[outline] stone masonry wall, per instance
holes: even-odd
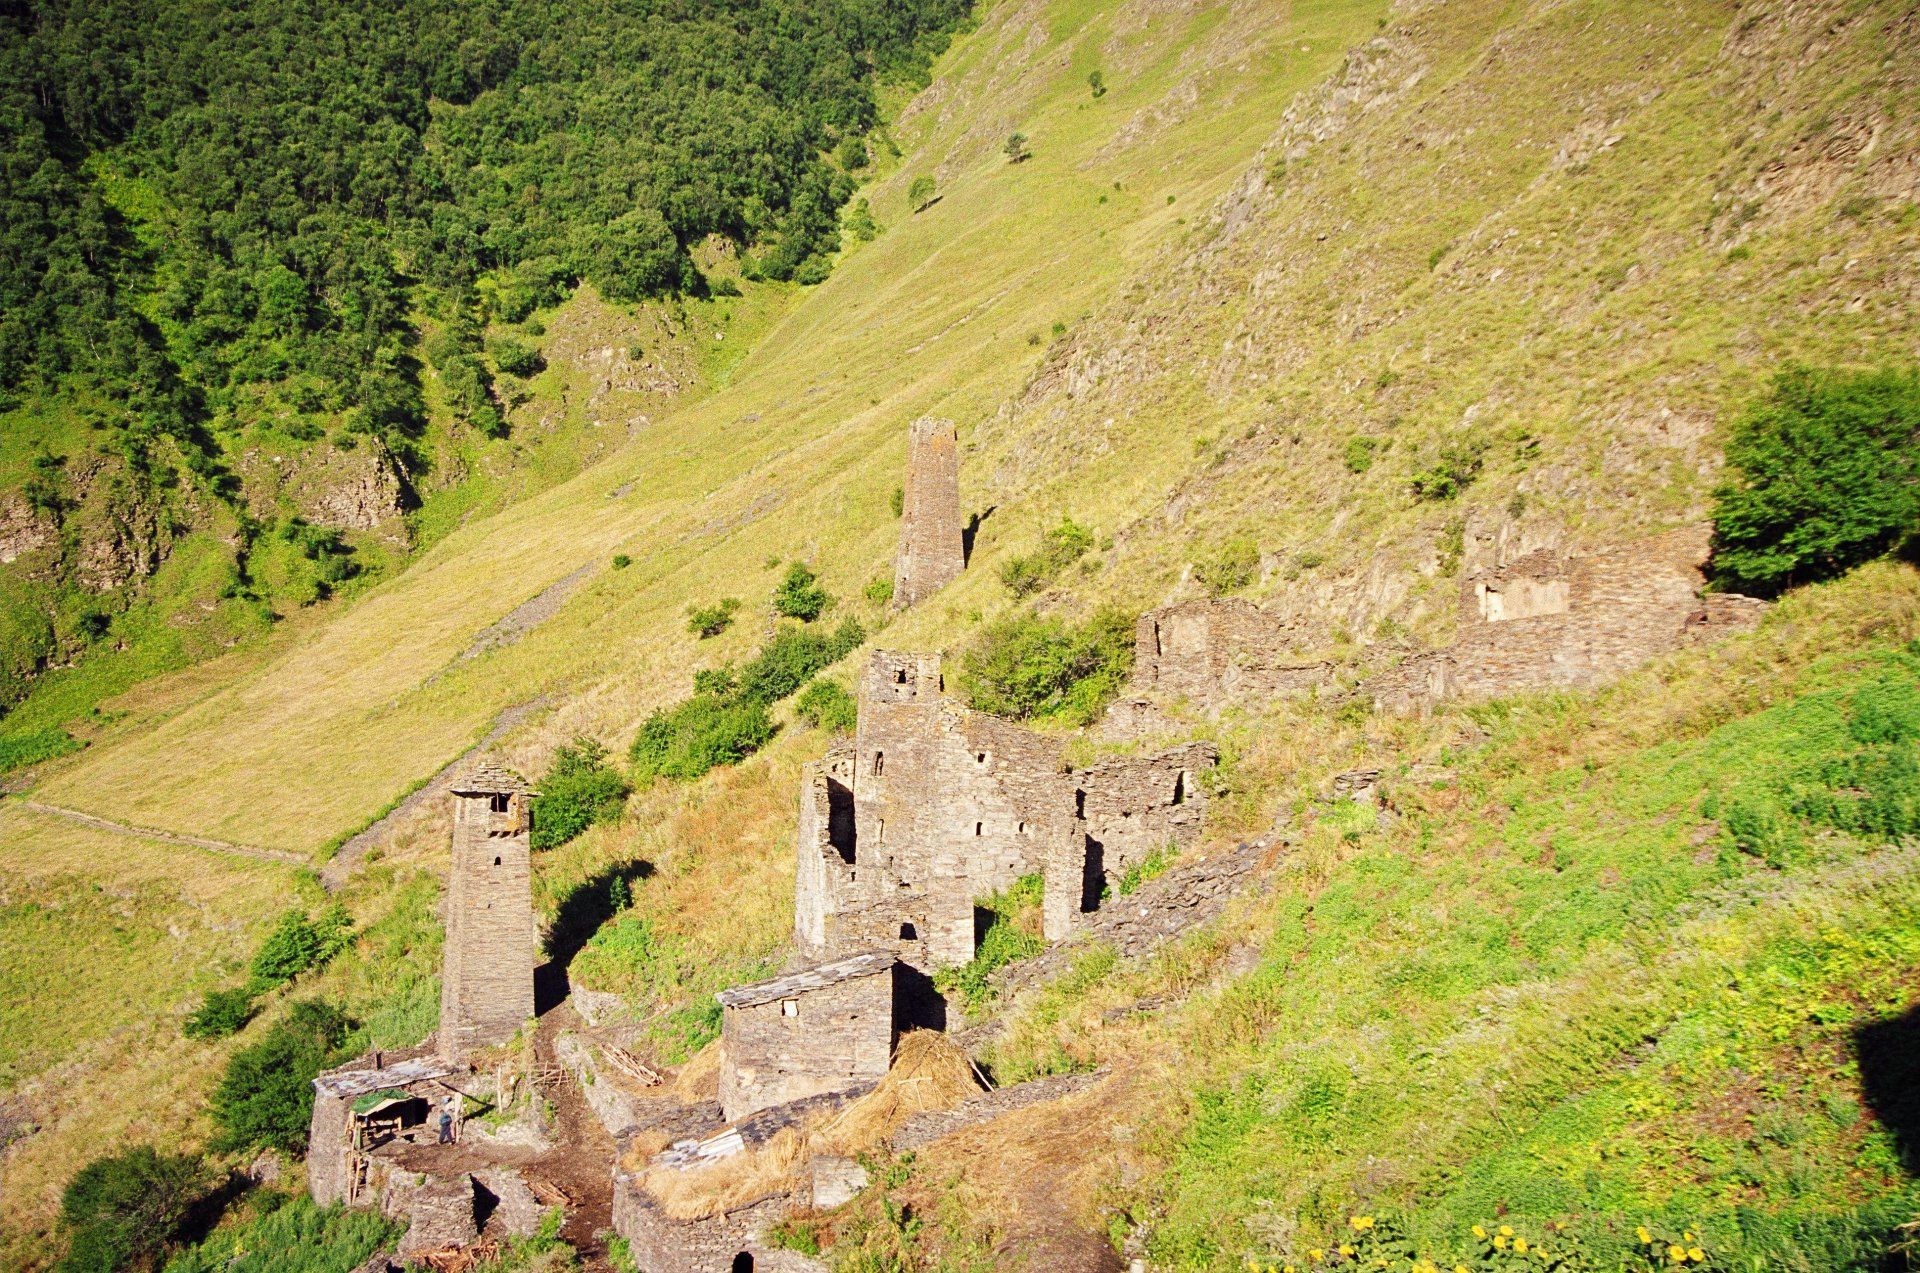
[[[964,963],[974,955],[977,900],[1037,872],[1048,879],[1061,931],[1098,902],[1101,883],[1111,883],[1144,855],[1171,842],[1184,846],[1198,834],[1206,805],[1196,774],[1215,759],[1210,747],[1191,745],[1148,757],[1118,759],[1078,771],[1065,765],[1058,741],[963,706],[945,697],[938,656],[875,652],[862,679],[858,728],[850,751],[837,750],[807,770],[803,782],[796,876],[796,940],[805,958],[874,946],[894,950],[908,966],[927,972]]]
[[[898,609],[914,605],[957,578],[965,567],[958,485],[957,431],[952,421],[923,416],[910,426],[908,466],[903,486],[901,538],[896,567],[893,603]]]
[[[891,959],[877,971],[849,977],[821,987],[775,995],[753,1003],[727,1003],[722,1016],[720,1099],[724,1116],[729,1122],[761,1110],[884,1076],[892,1055],[894,983]],[[728,992],[729,999],[753,987],[740,987]]]
[[[508,1042],[534,1013],[533,968],[538,941],[531,901],[529,831],[526,794],[506,795],[507,810],[495,813],[491,793],[456,793],[451,868],[445,906],[446,934],[439,1041],[442,1054],[458,1058],[477,1048]]]
[[[1135,666],[1130,694],[1184,699],[1202,710],[1213,711],[1236,699],[1262,700],[1311,693],[1331,678],[1331,664],[1300,657],[1299,648],[1310,643],[1307,633],[1245,601],[1231,598],[1189,601],[1151,611],[1137,621]]]
[[[1485,698],[1528,689],[1587,688],[1612,680],[1649,659],[1687,644],[1752,626],[1765,608],[1762,602],[1730,594],[1703,594],[1710,533],[1705,526],[1690,526],[1582,557],[1537,551],[1469,573],[1461,582],[1461,627],[1453,646],[1413,657],[1369,684],[1366,691],[1379,706],[1406,710],[1451,697]]]
[[[646,1273],[730,1273],[738,1267],[734,1261],[743,1253],[753,1259],[752,1268],[772,1267],[763,1257],[773,1254],[759,1241],[760,1232],[786,1214],[793,1205],[785,1195],[769,1199],[709,1219],[679,1222],[666,1214],[631,1173],[616,1170],[613,1207],[613,1228],[628,1241],[635,1264]]]

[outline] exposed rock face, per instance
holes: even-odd
[[[342,530],[373,530],[400,516],[403,484],[398,466],[384,445],[371,440],[349,452],[332,451],[320,467],[326,476],[305,502],[306,514],[314,524]]]
[[[18,493],[11,493],[0,497],[0,564],[10,564],[23,557],[57,545],[58,531],[51,519],[37,514]]]

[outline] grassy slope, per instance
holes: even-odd
[[[697,647],[679,623],[685,605],[737,594],[759,615],[783,557],[807,556],[843,598],[888,568],[904,422],[929,409],[961,420],[969,507],[992,510],[970,575],[879,638],[891,645],[950,648],[1007,603],[994,569],[1066,508],[1113,540],[1047,604],[1156,600],[1178,589],[1191,554],[1244,529],[1267,551],[1260,593],[1362,636],[1402,629],[1438,634],[1451,620],[1444,541],[1489,529],[1603,539],[1698,515],[1727,406],[1785,356],[1871,360],[1910,351],[1915,214],[1888,174],[1911,149],[1911,67],[1895,58],[1886,5],[1744,17],[1725,6],[1406,5],[1376,34],[1379,5],[1193,11],[1081,2],[993,6],[893,130],[906,154],[865,192],[886,229],[770,328],[712,396],[680,406],[596,469],[449,534],[404,576],[278,642],[140,689],[134,716],[52,771],[40,797],[116,816],[254,842],[314,849],[468,743],[501,707],[551,692],[555,708],[508,742],[512,759],[536,771],[553,741],[585,729],[622,742],[649,707],[684,695],[687,668],[742,655],[759,637],[757,618]],[[786,929],[792,772],[822,741],[790,730],[759,760],[689,791],[646,794],[622,827],[597,829],[546,864],[543,907],[624,860],[654,864],[636,904],[683,944],[686,989],[776,953]],[[1263,1022],[1244,1052],[1210,1047],[1203,1002],[1163,1037],[1113,1041],[1070,996],[1010,1067],[1112,1056],[1167,1075],[1168,1105],[1134,1099],[1170,1130],[1164,1144],[1117,1149],[1156,1180],[1121,1199],[1164,1210],[1166,1250],[1200,1259],[1210,1227],[1252,1251],[1284,1249],[1246,1220],[1273,1211],[1271,1101],[1246,1103],[1216,1165],[1180,1139],[1243,1081],[1287,1091],[1287,1037]],[[1214,831],[1241,833],[1339,767],[1437,749],[1460,724],[1356,724],[1309,713],[1226,733],[1245,779]],[[1338,933],[1416,932],[1435,898],[1463,905],[1479,884],[1447,854],[1483,832],[1440,818],[1452,841],[1414,856],[1374,836],[1310,864],[1404,910],[1349,909]],[[1643,692],[1569,707],[1583,731],[1534,718],[1510,746],[1530,764],[1620,754],[1679,735]],[[1442,1206],[1412,1165],[1356,1185],[1350,1159],[1387,1156],[1338,1137],[1300,1149],[1312,1218],[1379,1187],[1419,1203],[1434,1233],[1485,1195]],[[551,582],[617,551],[635,565],[595,575],[554,619],[516,645],[447,669],[479,630]],[[1403,482],[1446,438],[1469,431],[1498,441],[1483,478],[1458,505],[1416,505]],[[1513,968],[1464,964],[1451,945],[1405,975],[1410,1033]],[[1391,942],[1324,953],[1326,1029],[1366,1019],[1360,987],[1394,957]],[[1522,786],[1514,797],[1592,838],[1643,814]],[[336,973],[368,1007],[386,963],[424,970],[424,936]],[[1728,679],[1716,723],[1761,705],[1776,669],[1759,663]],[[1794,168],[1861,119],[1880,128],[1867,158]],[[1882,903],[1814,873],[1794,883],[1867,922]],[[1064,1167],[1092,1193],[1111,1179],[1112,1143],[1094,1139]],[[1449,1171],[1486,1148],[1480,1181],[1498,1176],[1490,1124],[1465,1122]],[[1560,971],[1564,992],[1618,933],[1596,920]],[[442,841],[430,821],[393,850],[401,870],[434,859]],[[1499,899],[1510,910],[1562,908],[1555,875]],[[1374,469],[1349,475],[1340,454],[1356,433],[1383,439]],[[907,181],[936,172],[943,199],[916,217],[903,210]],[[1852,596],[1866,610],[1906,595],[1912,584],[1882,574]],[[1035,159],[1008,167],[998,147],[1015,127],[1032,137]],[[1285,946],[1288,917],[1273,911],[1247,931]],[[1206,961],[1167,973],[1181,993],[1215,975]],[[1374,1104],[1340,1105],[1360,1136],[1375,1125]],[[1485,1050],[1461,1053],[1461,1072],[1495,1079]],[[1658,898],[1721,885],[1704,867]],[[1169,1039],[1196,1039],[1198,1064],[1177,1063]],[[1637,869],[1658,873],[1661,842],[1640,845]],[[1779,663],[1798,678],[1817,651],[1807,646]],[[1571,1065],[1539,1100],[1570,1100]],[[375,878],[366,906],[403,905]],[[1085,74],[1098,67],[1113,91],[1092,100]],[[1757,960],[1773,937],[1735,934]]]

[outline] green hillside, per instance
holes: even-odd
[[[328,996],[364,1024],[355,1041],[398,1047],[430,1030],[447,815],[432,806],[391,822],[343,895],[363,937],[262,1007],[234,1044],[178,1038],[198,994],[235,977],[274,911],[319,900],[294,864],[249,860],[218,879],[168,833],[281,852],[315,865],[484,736],[529,776],[583,734],[622,756],[650,713],[688,698],[693,672],[746,663],[778,628],[772,598],[792,561],[807,563],[870,647],[964,652],[997,620],[1033,611],[1071,621],[1197,596],[1235,560],[1237,593],[1302,623],[1344,688],[1453,632],[1460,573],[1505,543],[1593,550],[1709,518],[1730,424],[1787,366],[1902,367],[1920,359],[1920,20],[1903,4],[1318,3],[1173,6],[1138,0],[982,4],[918,91],[887,87],[832,270],[818,285],[748,281],[742,296],[627,304],[587,287],[540,312],[549,367],[525,413],[563,412],[550,462],[524,455],[427,505],[421,544],[339,599],[160,660],[47,673],[7,729],[71,731],[89,745],[34,765],[26,799],[147,832],[145,841],[0,804],[0,940],[9,976],[50,977],[48,913],[87,967],[67,1012],[36,997],[9,1011],[0,1110],[29,1109],[39,1130],[4,1149],[4,1262],[35,1268],[56,1252],[60,1184],[137,1127],[164,1149],[201,1146],[222,1058],[273,1029],[290,997]],[[1065,980],[1014,1001],[989,1058],[1000,1081],[1106,1067],[1099,1095],[1035,1107],[928,1151],[879,1191],[821,1229],[840,1268],[1060,1266],[1087,1242],[1170,1268],[1358,1267],[1832,1269],[1898,1268],[1920,1206],[1913,1085],[1920,950],[1912,822],[1863,824],[1834,812],[1864,792],[1911,812],[1920,574],[1891,560],[1785,594],[1754,634],[1668,656],[1613,688],[1392,717],[1335,696],[1178,723],[1223,748],[1210,848],[1283,827],[1289,843],[1267,891],[1162,957],[1123,965],[1097,952]],[[536,896],[583,985],[662,1013],[650,1038],[671,1062],[711,1037],[707,993],[784,961],[790,940],[795,781],[829,738],[776,702],[772,741],[740,764],[635,791],[621,816],[539,856]],[[978,530],[965,576],[913,611],[886,608],[907,423],[928,412],[959,422],[962,499]],[[594,440],[596,357],[622,339],[670,348],[691,392],[647,398],[645,425]],[[1001,578],[1068,514],[1093,544],[1024,599]],[[1380,767],[1391,814],[1376,821],[1321,801],[1335,773]],[[182,944],[180,986],[117,998],[167,940]],[[162,937],[181,906],[244,917],[220,936]],[[688,609],[742,601],[719,636],[689,632]],[[631,908],[593,936],[617,876]],[[849,685],[858,651],[824,673]]]

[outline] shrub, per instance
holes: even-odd
[[[741,669],[738,680],[738,693],[769,704],[793,693],[820,671],[836,662],[855,649],[865,640],[866,633],[857,620],[847,619],[831,634],[788,627],[777,633],[758,655]]]
[[[871,602],[884,605],[892,601],[895,594],[895,583],[890,579],[883,576],[870,581],[863,590],[864,596]]]
[[[1039,548],[1031,553],[1015,557],[1001,566],[1002,583],[1017,597],[1025,597],[1040,590],[1063,568],[1085,554],[1093,545],[1093,533],[1063,514],[1060,524],[1044,534]]]
[[[1346,443],[1344,451],[1344,464],[1349,473],[1360,474],[1367,472],[1373,464],[1375,452],[1379,444],[1378,439],[1364,436],[1351,437]]]
[[[796,702],[795,707],[797,714],[815,728],[838,734],[852,733],[857,723],[857,701],[852,693],[835,681],[824,679],[816,679],[809,683]]]
[[[627,554],[621,553],[613,555],[611,562],[612,567],[617,570],[628,568],[632,563],[632,558]]]
[[[869,242],[876,238],[881,228],[873,217],[869,203],[865,198],[857,199],[851,204],[845,219],[846,228],[859,242]]]
[[[817,584],[817,576],[801,562],[793,562],[775,592],[773,599],[774,607],[779,614],[809,623],[819,616],[831,602],[831,596]]]
[[[1896,546],[1920,524],[1920,371],[1848,372],[1795,368],[1778,375],[1767,396],[1747,409],[1736,422],[1726,455],[1732,477],[1715,491],[1713,574],[1721,584],[1770,594],[1796,583],[1832,577]]]
[[[896,485],[889,497],[889,508],[893,516],[897,518],[903,514],[904,506],[904,488]]]
[[[907,202],[911,212],[916,213],[923,210],[934,202],[936,197],[936,186],[934,178],[930,175],[924,174],[914,178],[909,185],[907,193]]]
[[[966,1000],[970,1013],[985,1008],[992,995],[990,977],[993,972],[1020,959],[1039,953],[1046,946],[1039,928],[1039,912],[1044,893],[1043,876],[1033,874],[1020,877],[1005,889],[975,903],[977,911],[984,911],[989,918],[972,960],[959,968],[944,971],[936,976],[936,986],[944,992],[958,991]]]
[[[737,598],[727,597],[710,606],[690,608],[688,614],[687,629],[701,639],[707,639],[719,635],[731,625],[735,613],[742,604]]]
[[[261,1042],[235,1052],[210,1099],[210,1111],[218,1129],[211,1143],[215,1149],[228,1152],[266,1146],[298,1153],[304,1146],[312,1111],[312,1079],[332,1061],[346,1039],[350,1023],[339,1010],[319,1000],[294,1003],[286,1018],[276,1023]]]
[[[244,1223],[221,1226],[203,1242],[174,1256],[166,1266],[166,1273],[351,1273],[383,1247],[389,1247],[404,1231],[404,1227],[375,1210],[348,1209],[338,1204],[322,1209],[307,1196],[260,1195],[252,1215]]]
[[[871,161],[868,149],[863,139],[856,134],[848,133],[839,143],[836,155],[837,161],[844,170],[851,173],[867,166]]]
[[[352,923],[343,907],[336,902],[324,912],[319,921],[309,921],[304,911],[297,908],[284,913],[256,953],[250,965],[250,988],[256,993],[287,983],[299,975],[328,961],[352,940]]]
[[[149,1266],[177,1239],[183,1222],[211,1183],[204,1165],[197,1156],[163,1156],[144,1144],[112,1156],[96,1159],[76,1173],[63,1192],[59,1219],[69,1236],[69,1250],[56,1267],[64,1273],[108,1273],[125,1268]]]
[[[964,653],[956,682],[959,692],[975,709],[1018,719],[1056,716],[1082,724],[1093,721],[1125,681],[1133,662],[1133,622],[1129,616],[1115,609],[1102,609],[1077,628],[1056,617],[1019,614],[997,622],[983,632],[977,644]]]
[[[1003,150],[1009,162],[1015,164],[1021,163],[1031,157],[1029,140],[1023,133],[1013,132],[1006,140]]]
[[[499,370],[511,375],[524,378],[534,375],[544,366],[544,360],[538,349],[522,341],[508,337],[503,337],[493,342],[489,349]]]
[[[630,788],[626,778],[606,763],[607,747],[591,737],[581,736],[558,748],[533,800],[530,844],[533,849],[552,848],[568,842],[591,825],[619,820]]]
[[[646,784],[656,777],[690,780],[717,766],[737,763],[772,739],[774,728],[763,701],[702,692],[671,709],[658,710],[645,722],[630,751],[634,781]]]
[[[256,1015],[255,995],[251,988],[242,987],[229,989],[209,991],[203,998],[200,1006],[184,1020],[182,1031],[187,1038],[202,1040],[213,1040],[228,1037],[238,1032]]]
[[[1092,97],[1096,99],[1104,96],[1107,91],[1107,87],[1105,83],[1103,73],[1097,69],[1089,72],[1088,83]]]
[[[1443,445],[1436,463],[1415,473],[1409,480],[1412,493],[1420,501],[1445,501],[1458,497],[1477,477],[1482,467],[1486,443],[1478,439]]]
[[[1225,542],[1211,553],[1193,562],[1194,575],[1212,597],[1220,597],[1248,586],[1259,576],[1260,554],[1257,544],[1249,537],[1236,537]]]

